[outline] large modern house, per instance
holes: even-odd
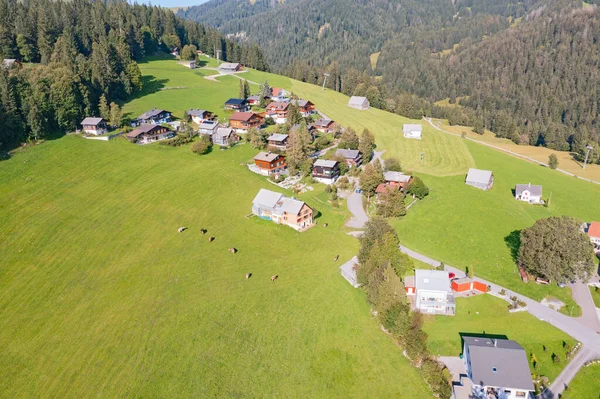
[[[492,171],[470,168],[466,177],[465,184],[484,190],[488,190],[492,188],[494,181],[494,177]]]
[[[215,133],[218,128],[222,126],[218,121],[214,120],[208,120],[210,121],[205,121],[199,124],[198,127],[198,132],[201,134],[206,134],[211,135]]]
[[[313,171],[312,175],[313,179],[317,181],[328,185],[334,183],[340,175],[339,165],[337,161],[333,160],[318,159],[313,166]]]
[[[359,110],[368,110],[370,106],[368,99],[365,97],[356,96],[352,96],[348,102],[348,106]]]
[[[463,336],[463,356],[467,377],[462,379],[462,384],[454,387],[455,393],[460,389],[470,398],[477,399],[528,399],[533,397],[534,389],[527,355],[525,351],[517,342],[512,340],[481,337]]]
[[[445,271],[416,269],[415,272],[415,288],[416,292],[415,299],[415,310],[419,311],[422,313],[444,315],[455,315],[455,304],[454,295],[451,286],[451,281],[449,278],[449,273]]]
[[[140,144],[146,144],[162,140],[169,138],[169,134],[174,134],[171,130],[161,125],[153,124],[143,124],[138,127],[131,132],[126,135],[127,139],[128,139],[135,143]]]
[[[515,199],[533,204],[538,204],[543,203],[542,198],[542,186],[538,185],[533,185],[530,183],[528,184],[517,184],[515,188]]]
[[[285,169],[287,165],[285,161],[285,157],[279,154],[268,152],[261,152],[254,157],[255,167],[259,173],[263,175],[268,176],[275,174],[282,173]]]
[[[106,122],[103,118],[91,117],[86,117],[81,123],[83,130],[86,134],[98,135],[106,133],[108,131]]]
[[[422,139],[422,124],[404,124],[403,127],[403,135],[405,138],[414,139]]]
[[[146,124],[160,124],[167,123],[171,121],[171,112],[164,110],[154,108],[142,114],[132,121],[132,126],[138,126]]]
[[[302,201],[284,196],[283,194],[264,189],[261,189],[253,200],[252,209],[253,214],[267,220],[270,220],[278,224],[283,224],[300,231],[313,225],[313,209]]]

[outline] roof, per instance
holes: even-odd
[[[515,193],[517,196],[522,194],[524,190],[529,190],[530,194],[534,196],[541,196],[542,194],[542,186],[538,185],[531,185],[531,183],[527,184],[517,184],[515,189]]]
[[[258,95],[252,95],[248,97],[247,100],[260,101],[260,96]]]
[[[231,98],[224,103],[227,105],[242,105],[247,102],[245,99],[233,98]]]
[[[187,114],[191,116],[198,116],[202,117],[207,112],[206,110],[196,109],[191,109],[187,111]]]
[[[466,182],[485,184],[489,184],[493,174],[492,171],[486,170],[482,170],[470,168],[466,178]]]
[[[159,109],[154,108],[148,111],[147,111],[139,116],[137,119],[142,120],[144,120],[152,118],[164,112],[168,112],[167,111],[160,109]]]
[[[308,100],[303,100],[297,99],[299,100],[291,100],[290,103],[292,103],[300,107],[305,107],[312,103]]]
[[[231,120],[244,121],[249,121],[255,114],[252,112],[236,112],[232,114],[229,119]]]
[[[422,124],[404,124],[403,127],[403,132],[405,133],[409,132],[416,131],[422,132]]]
[[[331,168],[335,166],[337,163],[337,161],[333,160],[318,159],[314,164],[314,166],[327,167]]]
[[[303,201],[297,200],[293,198],[283,197],[281,201],[281,210],[287,213],[295,215],[298,215],[305,204]]]
[[[354,287],[358,287],[359,285],[357,281],[357,274],[355,266],[359,264],[357,256],[354,257],[339,267],[342,274]]]
[[[413,276],[405,276],[403,282],[405,287],[415,287],[415,277]]]
[[[218,121],[205,121],[198,125],[199,129],[209,129],[211,130],[215,128],[219,123]]]
[[[273,134],[267,138],[270,141],[279,141],[281,142],[285,140],[289,137],[287,134]]]
[[[475,384],[486,386],[491,386],[518,389],[532,391],[534,390],[531,374],[527,357],[525,350],[515,341],[504,339],[494,339],[479,337],[463,337],[465,345],[468,349],[471,364],[472,380]]]
[[[281,94],[285,94],[285,90],[281,88],[277,88],[273,87],[271,90],[272,96],[279,96]]]
[[[319,119],[312,124],[315,126],[322,127],[326,127],[330,124],[333,123],[333,120],[326,118],[321,118]]]
[[[226,137],[230,136],[233,132],[233,129],[224,127],[219,127],[221,128],[218,128],[213,137],[215,136],[222,137]]]
[[[405,183],[409,182],[412,176],[408,175],[403,174],[405,173],[394,171],[388,171],[384,173],[384,179],[387,181],[397,182],[400,183]]]
[[[422,289],[434,291],[440,291],[452,293],[449,276],[448,272],[444,271],[436,270],[431,270],[415,269],[415,276],[416,286],[417,290]]]
[[[367,98],[365,97],[356,96],[352,96],[349,101],[348,104],[349,105],[363,105],[367,100]]]
[[[220,69],[235,69],[241,64],[237,63],[223,63],[217,68]]]
[[[17,60],[15,59],[3,59],[3,65],[8,68],[9,67],[13,65]]]
[[[271,162],[277,159],[280,155],[275,153],[267,152],[261,152],[255,156],[254,159],[255,160],[270,162]]]
[[[453,280],[455,282],[460,285],[463,284],[469,284],[474,281],[472,279],[468,277],[463,277],[465,278],[460,278]]]
[[[278,110],[282,111],[287,109],[290,103],[288,102],[270,102],[265,109],[268,110]]]
[[[81,123],[81,125],[88,126],[96,126],[105,120],[103,118],[93,117],[86,117]]]
[[[588,230],[587,232],[588,236],[593,237],[600,237],[600,222],[591,222],[589,226],[588,225]]]
[[[388,188],[392,190],[396,190],[396,191],[400,189],[400,186],[398,185],[390,185],[385,183],[381,183],[377,186],[376,191],[377,194],[385,193]]]
[[[149,133],[156,128],[164,128],[164,126],[153,124],[142,124],[131,132],[127,134],[128,139],[129,138],[136,138],[141,135],[147,133]]]
[[[260,190],[254,199],[252,204],[255,204],[270,208],[274,208],[283,196],[283,194],[272,191],[265,189],[260,189]]]
[[[335,153],[336,156],[341,156],[347,159],[356,159],[360,154],[359,150],[341,149],[337,149]]]

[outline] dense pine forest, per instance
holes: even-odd
[[[259,47],[240,45],[214,30],[197,23],[177,17],[170,10],[144,5],[132,5],[120,0],[107,2],[87,0],[57,1],[45,0],[0,0],[0,59],[18,59],[23,65],[0,69],[0,147],[10,147],[26,141],[47,138],[65,131],[73,131],[85,115],[98,115],[99,102],[106,104],[122,101],[143,88],[144,82],[136,62],[146,56],[191,44],[211,55],[216,49],[221,50],[223,59],[246,64],[262,70],[268,69]]]
[[[200,21],[244,42],[260,44],[273,71],[312,83],[321,83],[325,71],[331,75],[327,82],[330,88],[349,94],[366,95],[374,106],[414,118],[429,115],[448,118],[450,122],[470,125],[480,134],[487,128],[520,144],[542,145],[557,149],[583,153],[585,146],[591,144],[596,148],[592,153],[593,161],[600,162],[598,120],[600,49],[600,12],[595,5],[573,0],[420,0],[332,0],[328,1],[310,0],[275,1],[271,0],[215,0],[180,12],[181,16]],[[461,108],[437,107],[432,103],[448,98],[461,104]]]

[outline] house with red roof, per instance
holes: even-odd
[[[595,246],[595,247],[600,249],[600,222],[592,222],[587,225],[587,227],[586,232],[591,241]]]

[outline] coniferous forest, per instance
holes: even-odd
[[[221,59],[245,64],[264,71],[268,67],[258,46],[241,46],[215,30],[194,22],[177,17],[170,10],[146,5],[132,5],[120,0],[107,2],[87,0],[57,1],[45,0],[0,0],[0,59],[19,59],[23,67],[0,68],[0,147],[10,147],[26,141],[47,138],[65,131],[73,131],[85,115],[99,115],[98,106],[100,102],[109,103],[126,99],[143,88],[144,82],[136,62],[146,56],[190,44],[210,55],[217,49],[222,51]]]
[[[600,78],[600,11],[593,0],[586,3],[573,0],[378,0],[366,1],[344,0],[288,0],[284,2],[268,0],[216,0],[180,12],[181,16],[200,21],[236,38],[242,43],[260,44],[273,71],[304,81],[321,84],[324,72],[329,72],[328,87],[350,95],[366,95],[374,106],[414,118],[426,115],[448,118],[451,123],[471,125],[478,134],[488,129],[519,144],[543,145],[555,149],[583,152],[586,145],[593,144],[592,160],[600,163],[600,139],[598,114]],[[444,99],[462,104],[461,108],[438,107],[433,103]]]

